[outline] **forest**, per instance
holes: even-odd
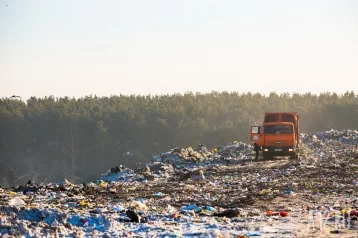
[[[300,131],[306,133],[335,129],[358,129],[358,95],[348,91],[343,94],[332,93],[310,94],[286,93],[278,94],[274,92],[267,95],[256,93],[214,92],[208,93],[192,93],[164,95],[121,95],[106,97],[88,96],[80,98],[61,97],[57,98],[52,96],[42,98],[32,97],[26,101],[15,98],[4,98],[0,100],[1,140],[0,155],[0,186],[12,186],[26,183],[29,180],[39,183],[59,182],[65,178],[74,183],[92,181],[116,165],[121,165],[133,168],[143,165],[151,160],[152,156],[176,147],[197,147],[200,143],[210,147],[224,145],[236,140],[249,143],[248,139],[250,125],[258,125],[262,123],[264,113],[270,111],[287,111],[298,112],[300,116]]]

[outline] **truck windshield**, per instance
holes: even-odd
[[[293,129],[292,126],[273,125],[269,125],[264,127],[264,133],[267,134],[291,134],[293,133]]]

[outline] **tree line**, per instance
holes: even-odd
[[[166,151],[177,146],[190,146],[194,148],[201,143],[209,147],[227,144],[235,140],[248,142],[249,126],[262,123],[264,113],[270,111],[294,111],[300,113],[300,131],[308,133],[332,129],[358,129],[358,97],[353,91],[342,94],[330,93],[313,94],[309,93],[303,94],[278,94],[273,92],[268,95],[256,93],[214,92],[208,93],[192,93],[165,95],[122,95],[107,97],[88,96],[78,99],[66,97],[56,98],[52,96],[41,98],[32,97],[25,102],[21,100],[4,98],[0,100],[1,139],[0,156],[0,186],[11,186],[32,180],[39,183],[57,182],[66,177],[72,182],[92,181],[112,167],[121,164],[128,167],[137,167],[150,161],[153,155]]]

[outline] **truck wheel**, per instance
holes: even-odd
[[[297,159],[297,156],[299,156],[295,153],[291,153],[290,158],[290,159],[294,160],[292,159]]]
[[[273,158],[272,154],[268,152],[263,152],[263,156],[264,160],[269,160]]]

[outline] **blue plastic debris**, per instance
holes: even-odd
[[[181,209],[184,211],[189,211],[200,212],[201,210],[201,208],[194,204],[189,204],[189,205]]]
[[[159,197],[163,196],[163,193],[161,192],[159,192],[152,195],[155,197]]]
[[[203,209],[211,212],[215,212],[216,210],[216,209],[210,206],[204,206]]]
[[[250,237],[255,236],[261,236],[261,234],[259,232],[255,231],[249,231],[247,235]]]

